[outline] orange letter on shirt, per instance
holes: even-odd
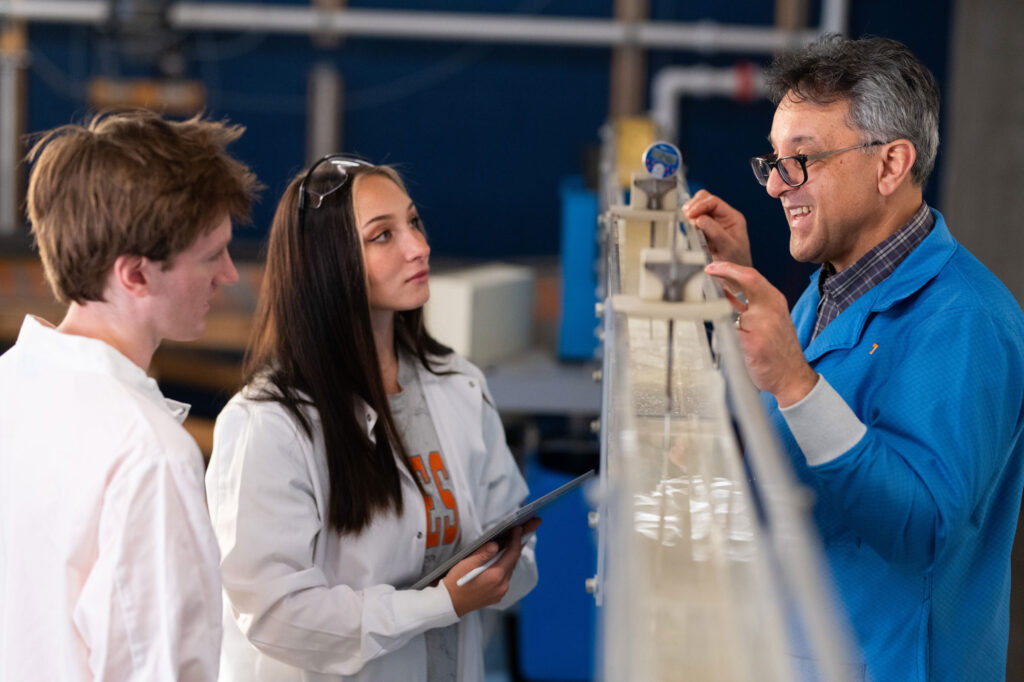
[[[426,547],[431,548],[437,546],[440,542],[440,519],[434,520],[434,503],[433,496],[428,493],[423,494],[426,513],[427,529]],[[429,485],[430,481],[430,477],[420,455],[410,457],[410,462],[414,471],[420,476],[421,480],[424,485]]]
[[[451,517],[445,514],[443,544],[450,544],[455,541],[458,534],[458,525],[459,521],[456,500],[452,491],[443,484],[442,479],[450,482],[450,478],[440,453],[435,451],[430,453],[429,460],[434,480],[443,504],[451,513]]]

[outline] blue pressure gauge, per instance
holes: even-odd
[[[651,144],[644,152],[642,159],[645,168],[650,175],[656,178],[669,178],[675,175],[681,164],[681,153],[675,145],[662,141]]]

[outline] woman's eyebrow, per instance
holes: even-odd
[[[385,214],[379,215],[364,222],[362,226],[364,228],[371,226],[373,223],[388,219],[393,217],[393,214]],[[410,202],[409,207],[408,205],[407,210],[414,210],[415,208],[414,202]]]

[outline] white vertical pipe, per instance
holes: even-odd
[[[17,181],[18,153],[17,126],[19,101],[18,92],[18,85],[21,57],[16,52],[0,52],[0,235],[13,235],[18,223],[17,214]]]
[[[848,0],[824,0],[822,5],[821,16],[820,29],[822,33],[838,33],[846,36],[848,30],[849,5]]]
[[[336,67],[328,63],[318,63],[310,70],[308,84],[307,131],[306,158],[309,166],[326,153],[341,152],[341,118],[342,78]]]

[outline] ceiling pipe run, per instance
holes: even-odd
[[[632,45],[653,49],[763,54],[806,42],[818,33],[814,31],[782,31],[766,27],[721,24],[714,22],[638,22],[568,17],[422,11],[343,9],[326,11],[302,6],[259,4],[179,2],[171,5],[167,15],[171,29],[241,31],[288,34],[312,34],[400,39],[571,46],[606,48],[622,45]],[[110,3],[92,0],[0,0],[0,18],[55,23],[105,24],[110,18]]]

